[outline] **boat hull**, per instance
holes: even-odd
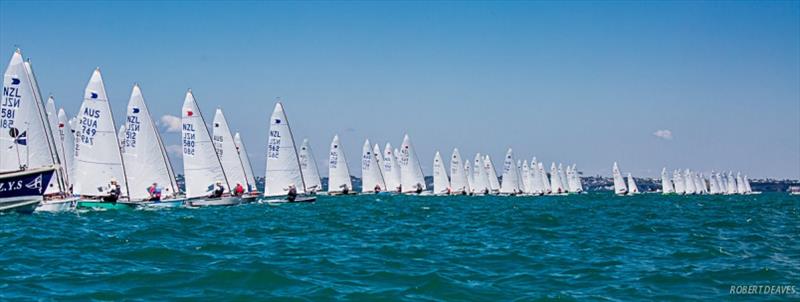
[[[274,196],[272,197],[268,197],[258,201],[261,203],[268,203],[272,204],[279,203],[308,203],[315,202],[317,198],[315,197],[317,196],[297,196],[294,201],[289,201],[286,197],[286,196],[281,197],[279,196]]]
[[[138,203],[137,206],[145,208],[175,208],[183,206],[185,202],[185,199],[165,199],[167,200],[155,201],[149,201]]]
[[[0,174],[0,212],[32,213],[37,206],[42,202],[44,192],[53,176],[55,171],[55,167],[49,167],[26,170]]]
[[[94,200],[81,200],[77,202],[76,208],[79,209],[107,210],[131,210],[135,208],[136,204],[132,203],[115,202],[111,202]]]
[[[24,196],[20,197],[12,198],[7,198],[0,201],[0,213],[4,213],[15,212],[23,214],[28,214],[32,213],[42,200],[41,196]]]
[[[57,199],[49,200],[45,200],[36,207],[35,212],[62,212],[74,210],[79,198],[72,198]]]
[[[233,197],[227,196],[229,197],[213,198],[207,198],[189,199],[185,201],[188,206],[195,207],[221,206],[232,206],[237,205],[242,203],[242,198],[238,197]]]

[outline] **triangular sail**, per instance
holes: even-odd
[[[405,135],[400,150],[399,159],[400,157],[401,179],[401,185],[404,193],[417,191],[419,189],[426,190],[427,188],[419,160],[408,135]]]
[[[737,172],[736,177],[737,184],[737,188],[736,192],[739,194],[746,194],[746,185],[745,185],[740,172]]]
[[[685,183],[684,179],[681,174],[680,170],[676,170],[674,171],[673,172],[673,182],[675,190],[675,193],[682,195],[685,194]]]
[[[687,194],[691,195],[697,193],[696,183],[690,170],[686,169],[684,172],[684,176],[685,194]]]
[[[335,135],[330,146],[329,161],[328,192],[337,193],[344,192],[345,190],[352,191],[353,189],[348,166],[344,152],[339,139],[338,135]]]
[[[399,192],[401,183],[400,184],[401,176],[401,170],[394,151],[390,143],[387,143],[384,149],[383,156],[383,165],[384,177],[388,190],[396,192]]]
[[[464,172],[467,178],[467,193],[473,193],[474,191],[475,182],[475,178],[471,164],[471,160],[464,160]]]
[[[286,195],[290,186],[295,186],[297,193],[301,194],[306,192],[305,183],[296,146],[293,137],[289,122],[285,113],[282,103],[277,102],[270,118],[270,122],[268,138],[264,196],[279,196]]]
[[[255,178],[251,163],[250,163],[248,154],[242,140],[239,132],[234,133],[234,143],[238,152],[238,155],[242,164],[244,168],[245,175],[247,182],[247,191],[253,192],[258,190],[256,186]]]
[[[117,133],[111,110],[99,68],[93,72],[85,91],[84,100],[78,113],[79,123],[78,135],[75,150],[75,169],[74,192],[79,195],[90,196],[102,196],[108,194],[104,192],[111,179],[116,179],[125,196],[129,195],[124,166]]]
[[[58,110],[58,119],[57,134],[59,138],[59,146],[63,151],[65,160],[62,164],[65,168],[68,180],[70,181],[70,188],[71,186],[71,182],[74,178],[74,159],[75,139],[76,131],[73,130],[68,120],[65,112],[63,108]]]
[[[505,156],[503,164],[502,183],[499,192],[503,194],[516,194],[520,192],[520,181],[518,171],[513,156],[513,152],[511,148],[509,148]]]
[[[460,194],[470,192],[470,186],[465,164],[469,165],[468,161],[465,163],[462,159],[457,147],[453,151],[450,161],[450,176],[452,192]]]
[[[444,163],[438,150],[435,154],[433,164],[433,192],[436,194],[446,194],[450,192],[450,184]]]
[[[550,194],[554,191],[550,184],[550,179],[549,181],[548,176],[544,168],[543,162],[539,162],[538,164],[538,168],[541,181],[542,185],[544,191],[542,192],[545,194]]]
[[[616,162],[614,162],[612,170],[613,179],[614,187],[615,194],[625,194],[628,192],[628,188],[626,187],[625,182],[623,178]]]
[[[498,177],[494,164],[489,155],[486,155],[484,161],[484,169],[486,170],[489,188],[490,188],[491,192],[495,193],[499,192],[500,188],[500,183]]]
[[[229,193],[231,188],[227,179],[216,151],[211,137],[201,112],[191,91],[187,91],[182,110],[182,130],[183,158],[185,178],[185,187],[187,198],[205,197],[212,190],[215,183],[220,182],[224,187],[224,191]]]
[[[534,156],[530,164],[528,182],[529,180],[530,193],[538,195],[544,193],[544,189],[538,167],[538,164]]]
[[[485,161],[483,156],[479,153],[477,153],[474,159],[473,164],[473,169],[474,187],[472,185],[473,193],[480,194],[484,194],[489,192],[489,186],[487,173],[485,167]]]
[[[662,189],[662,193],[665,194],[675,193],[675,191],[671,181],[668,176],[666,169],[667,168],[663,168],[661,174]]]
[[[570,185],[573,190],[577,193],[581,193],[584,191],[580,174],[576,168],[576,164],[573,164],[571,170],[573,174],[573,184]]]
[[[305,183],[306,190],[309,192],[316,192],[322,190],[321,180],[316,162],[308,139],[304,139],[299,152],[299,157],[301,169]]]
[[[62,192],[66,192],[70,184],[67,161],[63,144],[61,144],[61,138],[59,130],[59,122],[58,111],[56,110],[54,97],[50,95],[45,105],[45,111],[49,128],[49,132],[51,135],[53,140],[51,142],[54,146],[56,153],[58,162],[61,166],[58,170],[59,178],[63,180],[64,186],[61,190]]]
[[[377,190],[381,191],[385,189],[386,185],[377,159],[378,155],[373,152],[373,148],[367,138],[362,148],[361,164],[362,176],[362,193],[371,193]]]
[[[531,176],[529,165],[527,160],[525,160],[520,163],[519,164],[520,174],[522,178],[521,181],[521,189],[524,193],[529,194],[532,192],[530,176]]]
[[[124,162],[128,164],[126,168],[128,184],[131,189],[130,198],[134,200],[142,200],[149,197],[148,187],[155,183],[163,189],[162,196],[167,197],[175,196],[178,190],[172,178],[171,167],[168,163],[169,159],[162,150],[160,136],[138,85],[134,85],[127,108],[127,116],[123,132],[122,150]]]
[[[241,184],[246,189],[248,183],[243,163],[236,147],[232,133],[222,110],[218,108],[215,113],[212,125],[212,140],[226,176],[231,186],[234,187]]]
[[[551,165],[550,171],[550,175],[551,187],[552,193],[557,194],[566,193],[566,190],[564,189],[560,174],[557,167],[554,161]]]
[[[30,59],[28,59],[23,64],[33,88],[33,93],[41,121],[30,121],[33,123],[43,123],[44,132],[47,140],[46,141],[49,148],[49,153],[54,163],[60,165],[63,160],[63,154],[59,153],[55,141],[55,132],[51,125],[53,115],[49,112],[55,113],[55,107],[53,102],[52,109],[46,108],[34,73]],[[46,189],[45,194],[53,194],[62,192],[66,192],[69,185],[67,179],[66,173],[63,166],[59,166],[56,174],[55,181],[51,181]]]
[[[627,176],[629,194],[637,194],[639,193],[638,186],[637,186],[635,181],[630,172]]]
[[[572,192],[572,191],[569,185],[569,181],[567,177],[562,163],[558,163],[558,172],[563,190],[565,191],[563,192]]]

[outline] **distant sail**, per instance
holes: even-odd
[[[58,109],[58,129],[57,133],[60,140],[60,148],[63,149],[65,161],[63,163],[67,172],[67,177],[71,185],[71,183],[74,178],[74,160],[75,140],[76,132],[72,127],[68,120],[65,111],[62,109]]]
[[[344,152],[342,149],[338,135],[335,135],[330,145],[329,160],[329,165],[328,192],[339,193],[346,191],[353,191],[353,187],[350,176],[349,170]]]
[[[494,165],[489,155],[485,155],[485,167],[487,174],[488,182],[490,190],[494,193],[498,193],[500,190],[500,185],[497,173]]]
[[[531,162],[529,169],[529,175],[530,173],[529,180],[530,184],[529,185],[531,189],[530,194],[540,195],[545,193],[543,184],[539,170],[538,163],[534,157]]]
[[[559,194],[566,193],[566,191],[563,186],[562,183],[560,174],[557,167],[554,161],[551,165],[550,173],[551,189],[554,194]]]
[[[543,162],[539,162],[538,164],[538,168],[540,177],[544,191],[542,192],[545,194],[551,194],[553,191],[548,178],[548,176],[544,168]]]
[[[247,181],[247,191],[254,192],[258,190],[256,184],[255,178],[251,163],[250,163],[248,154],[239,132],[234,133],[234,143],[238,152],[241,161],[244,168],[245,174]]]
[[[684,176],[685,194],[691,195],[697,193],[696,183],[690,170],[686,169],[684,172]]]
[[[638,186],[637,186],[635,181],[630,172],[627,176],[628,184],[629,194],[638,194],[639,192]]]
[[[403,192],[415,192],[417,189],[426,190],[427,188],[419,160],[408,135],[405,135],[400,149],[400,153],[401,183]]]
[[[373,153],[373,149],[368,139],[367,138],[362,148],[361,164],[362,182],[362,193],[371,193],[376,192],[376,188],[381,191],[385,190],[386,186],[380,167],[377,160],[378,156]]]
[[[520,187],[520,177],[513,156],[513,150],[509,148],[505,156],[503,164],[503,170],[502,177],[503,181],[499,190],[499,193],[506,194],[516,194],[521,192]]]
[[[299,158],[301,169],[305,183],[306,190],[310,192],[322,191],[322,186],[321,179],[315,159],[308,139],[304,139],[299,152]]]
[[[216,182],[220,182],[224,187],[224,192],[229,193],[231,188],[225,174],[221,163],[214,146],[212,139],[198,105],[191,91],[187,91],[182,110],[182,131],[183,157],[185,180],[185,191],[187,198],[197,198],[207,196]]]
[[[672,184],[672,182],[669,178],[667,173],[666,168],[663,168],[661,173],[662,193],[664,194],[668,194],[675,193],[675,190]]]
[[[401,183],[400,184],[401,174],[400,167],[394,152],[390,143],[387,143],[384,150],[383,155],[383,163],[384,179],[387,186],[387,190],[395,192],[398,192],[400,187]]]
[[[248,183],[243,163],[240,157],[227,121],[222,110],[217,107],[212,124],[212,135],[214,146],[217,152],[223,167],[226,176],[231,186],[235,188],[238,184],[246,188]]]
[[[464,162],[461,157],[458,148],[455,148],[450,159],[450,170],[451,186],[453,193],[466,193],[470,192],[470,188],[469,179],[466,168],[465,164],[468,165],[469,161]]]
[[[464,160],[464,172],[467,177],[468,189],[467,193],[473,193],[475,189],[475,175],[474,175],[470,160]]]
[[[740,172],[737,172],[736,176],[737,186],[736,192],[739,194],[746,194],[747,192],[746,185],[745,185]]]
[[[433,190],[434,194],[446,194],[450,193],[450,184],[444,163],[438,150],[435,154],[433,164]]]
[[[622,195],[628,193],[628,189],[623,178],[616,162],[614,162],[612,170],[613,179],[614,187],[615,194]]]
[[[488,178],[486,171],[484,167],[485,163],[484,159],[479,152],[474,158],[473,171],[474,186],[472,186],[473,192],[477,194],[481,194],[488,193],[489,189]]]
[[[264,196],[278,196],[287,195],[290,186],[294,186],[298,194],[302,194],[307,191],[304,180],[296,145],[293,136],[290,125],[282,103],[277,102],[271,115],[269,125],[267,148]]]
[[[530,194],[532,190],[531,185],[531,181],[530,177],[531,175],[529,166],[527,160],[525,160],[520,163],[519,164],[520,174],[522,179],[521,180],[521,189],[523,193]]]

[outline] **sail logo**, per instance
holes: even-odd
[[[98,94],[95,92],[91,92],[90,94],[90,98],[93,99],[98,99]]]
[[[24,186],[27,188],[30,189],[38,189],[39,193],[42,193],[42,175],[38,175],[36,178]]]
[[[19,78],[13,78],[12,76],[11,85],[19,85],[21,82]]]

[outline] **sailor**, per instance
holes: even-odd
[[[342,190],[342,194],[345,195],[347,195],[349,192],[349,187],[345,184],[341,186]]]
[[[378,184],[374,187],[374,191],[376,194],[381,192],[381,190],[382,190],[380,185]]]
[[[209,196],[211,198],[221,198],[224,192],[224,186],[223,186],[221,181],[216,181],[216,182],[213,186],[213,190]]]
[[[107,191],[108,195],[104,196],[102,200],[109,202],[116,202],[119,198],[121,194],[121,189],[116,179],[112,177],[106,191]]]
[[[242,196],[244,193],[244,187],[241,185],[242,184],[237,182],[237,184],[234,190],[234,195],[237,196]]]
[[[421,184],[419,183],[418,182],[415,186],[416,188],[416,192],[417,194],[421,194],[423,190],[422,188],[423,188]]]
[[[149,186],[147,190],[149,194],[149,201],[160,201],[161,199],[161,191],[156,182],[155,182],[150,186]]]
[[[288,190],[287,196],[287,200],[290,202],[294,202],[297,196],[297,192],[296,188],[294,184],[290,184]]]

